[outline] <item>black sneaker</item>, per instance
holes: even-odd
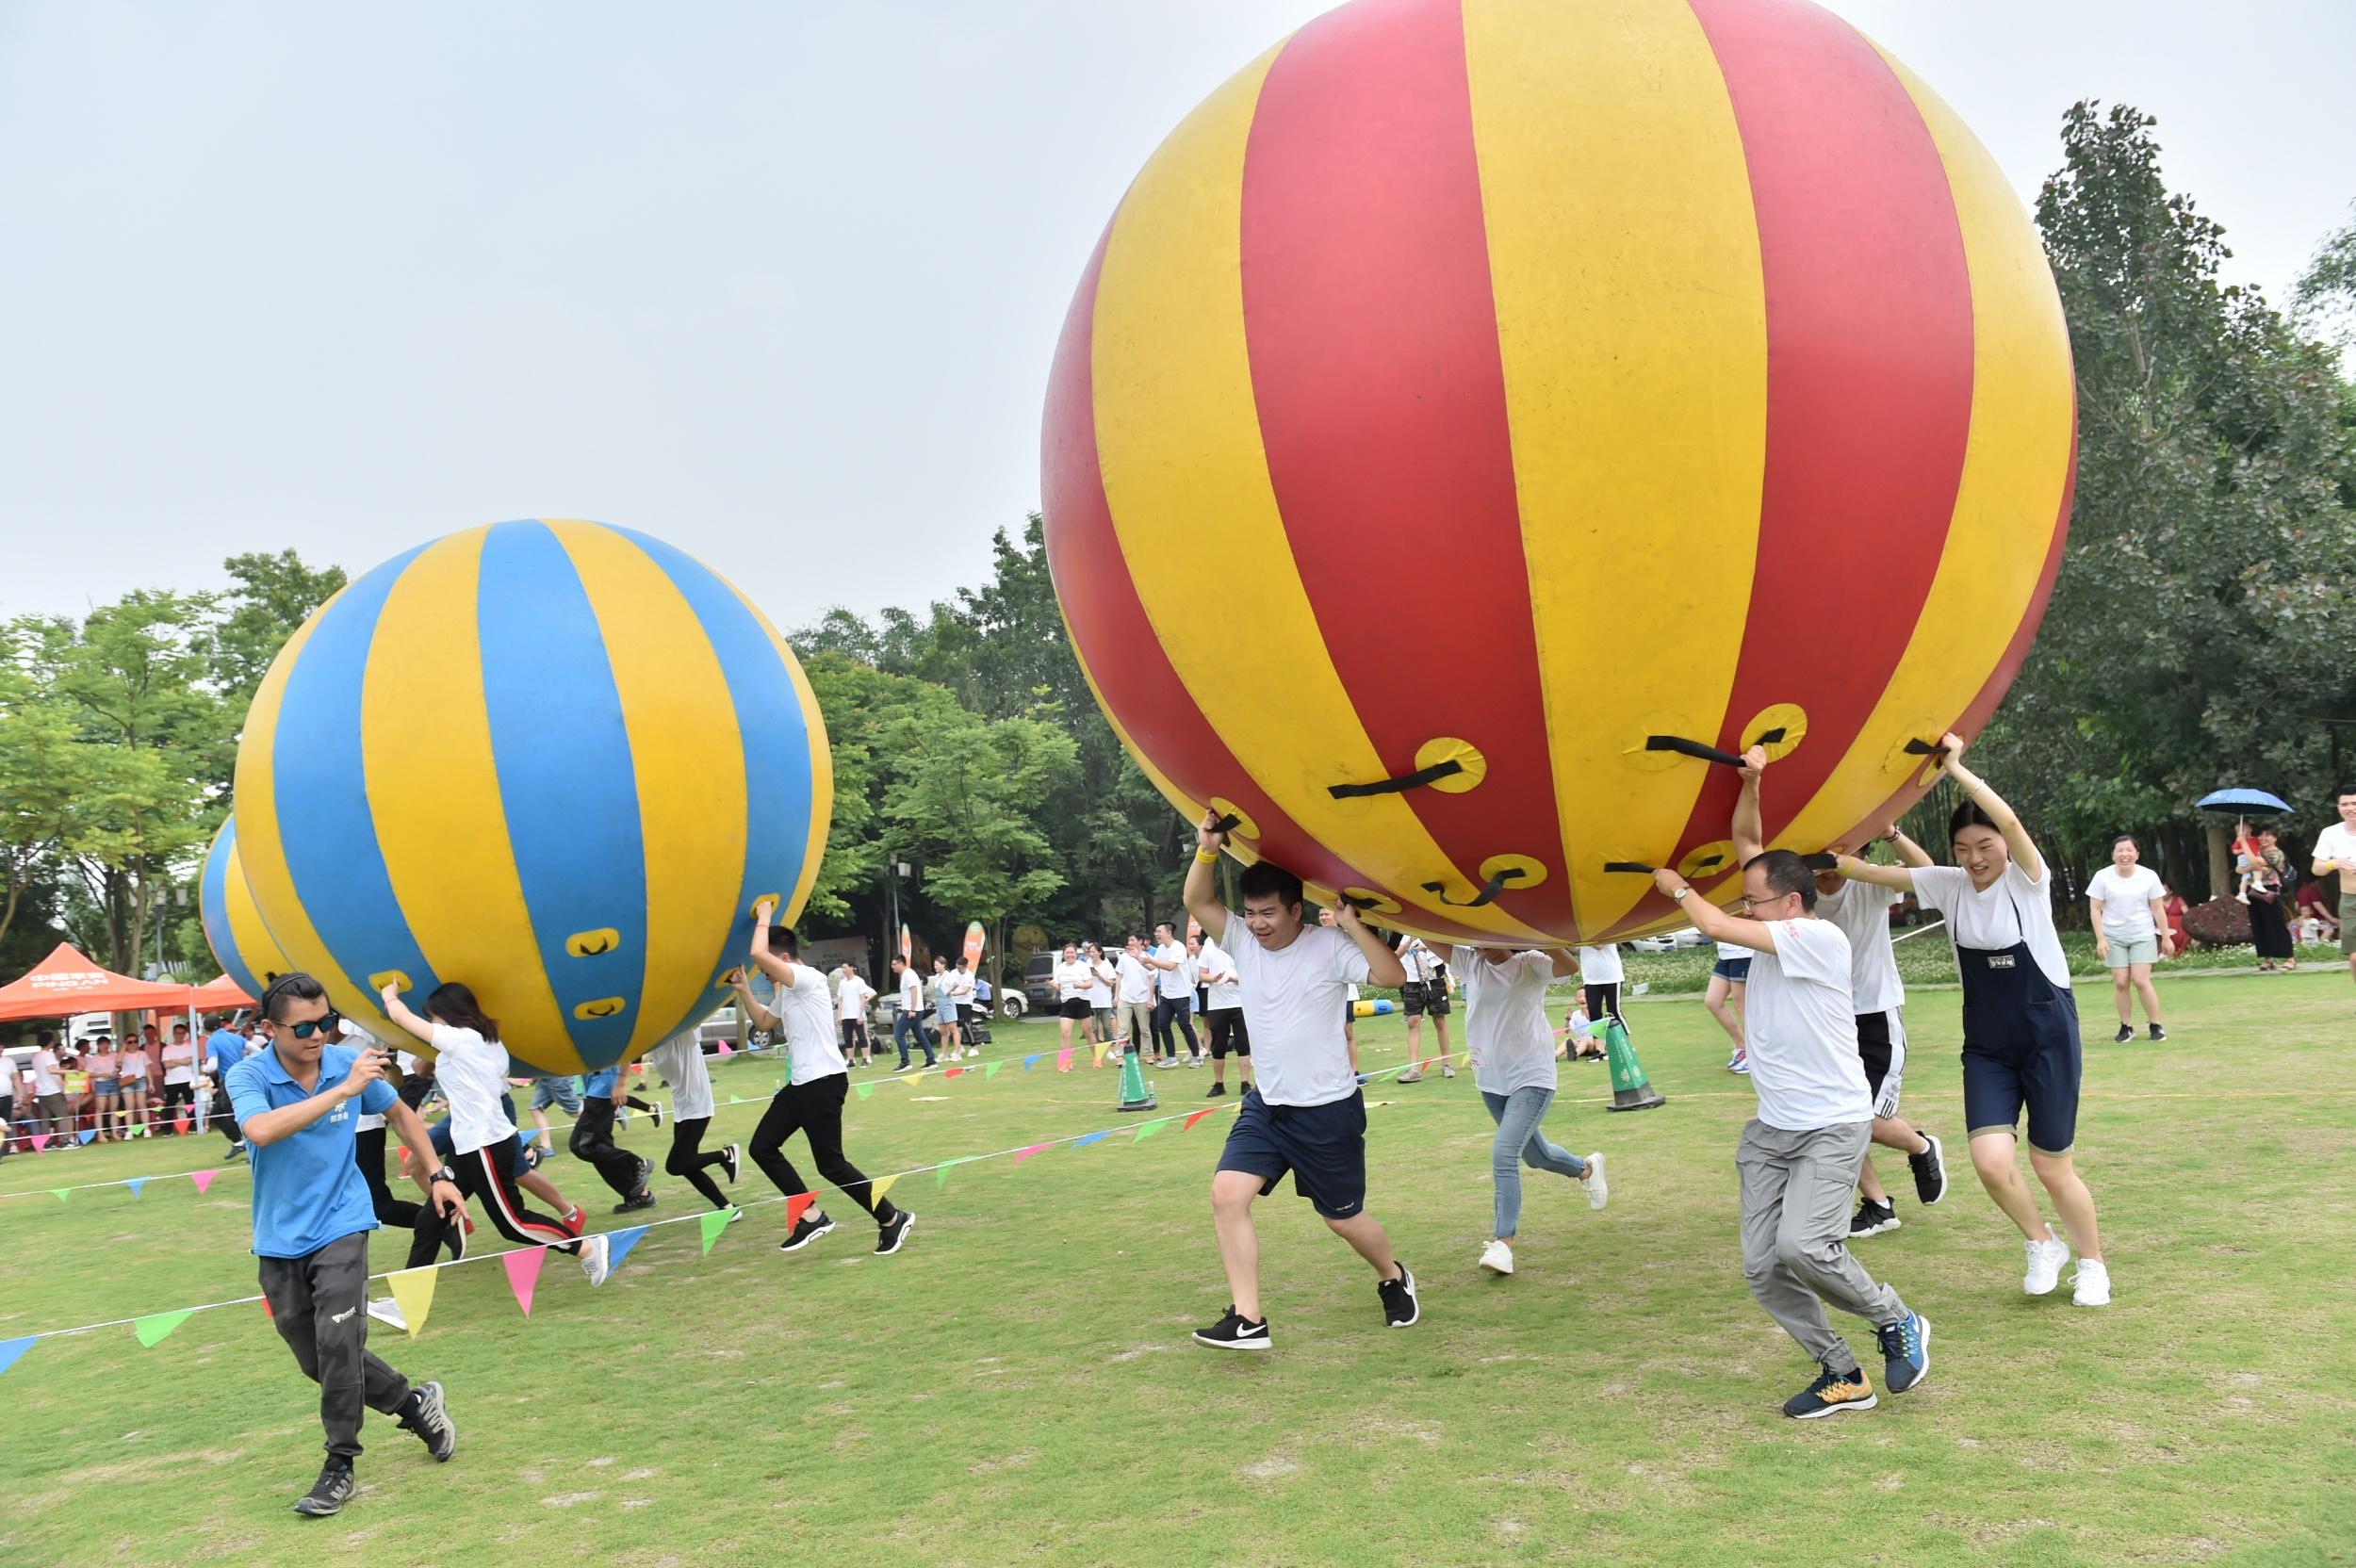
[[[1894,1213],[1894,1205],[1879,1204],[1870,1200],[1861,1200],[1847,1233],[1852,1240],[1877,1234],[1900,1228],[1901,1224]]]
[[[740,1144],[730,1143],[721,1152],[722,1162],[731,1184],[735,1184],[739,1178],[741,1156]]]
[[[822,1211],[803,1214],[787,1237],[779,1245],[781,1250],[790,1252],[801,1250],[831,1231],[834,1223]]]
[[[1876,1329],[1876,1337],[1885,1360],[1885,1381],[1893,1394],[1905,1392],[1919,1384],[1927,1375],[1930,1364],[1927,1348],[1931,1332],[1929,1322],[1911,1311],[1904,1320]]]
[[[2135,1038],[2135,1031],[2132,1025],[2122,1023],[2119,1027],[2114,1038],[2114,1043],[2122,1044],[2130,1042]]]
[[[322,1470],[313,1488],[294,1505],[294,1511],[304,1516],[329,1516],[337,1513],[356,1492],[356,1481],[352,1465],[348,1460],[332,1457]]]
[[[2168,1037],[2165,1029],[2162,1025],[2153,1022],[2149,1029],[2149,1038],[2154,1042],[2165,1042]]]
[[[1936,1136],[1917,1129],[1928,1146],[1927,1150],[1906,1156],[1914,1178],[1919,1202],[1925,1207],[1939,1203],[1946,1194],[1947,1181],[1943,1161],[1943,1146]]]
[[[894,1254],[905,1242],[913,1226],[914,1215],[903,1208],[895,1211],[893,1218],[881,1227],[875,1251],[879,1255]]]
[[[612,1212],[617,1215],[632,1213],[657,1206],[658,1200],[648,1188],[643,1185],[623,1201],[614,1206]]]
[[[449,1218],[446,1222],[447,1227],[444,1239],[452,1262],[463,1261],[466,1255],[467,1228],[462,1214]]]
[[[1231,1304],[1221,1319],[1211,1327],[1194,1331],[1192,1337],[1198,1343],[1207,1347],[1229,1350],[1256,1351],[1268,1349],[1272,1344],[1268,1320],[1254,1321],[1242,1317]]]
[[[639,1160],[638,1181],[637,1184],[639,1191],[645,1191],[648,1186],[655,1168],[649,1159],[641,1156]]]
[[[1844,1411],[1873,1409],[1877,1402],[1869,1381],[1861,1368],[1843,1374],[1824,1366],[1816,1380],[1808,1388],[1786,1402],[1782,1413],[1795,1419],[1813,1419]]]
[[[648,1114],[653,1127],[658,1130],[662,1127],[664,1115],[663,1103],[659,1100],[650,1102]]]
[[[239,1159],[245,1154],[245,1147],[241,1142],[232,1145],[224,1155],[222,1163],[230,1163]],[[69,1143],[68,1148],[75,1147]]]
[[[1214,1083],[1209,1087],[1204,1098],[1214,1098],[1222,1097],[1227,1094],[1227,1089],[1223,1083]]]
[[[415,1387],[397,1422],[401,1428],[416,1432],[437,1462],[447,1462],[454,1451],[455,1430],[446,1410],[443,1387],[436,1381],[430,1381]]]
[[[1387,1326],[1395,1329],[1412,1326],[1419,1320],[1420,1311],[1415,1282],[1412,1273],[1402,1262],[1399,1262],[1399,1275],[1398,1279],[1379,1281],[1378,1289]]]

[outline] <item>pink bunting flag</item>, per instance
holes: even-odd
[[[505,1252],[501,1255],[509,1283],[524,1315],[530,1317],[537,1280],[546,1257],[547,1248],[532,1247]]]
[[[724,1040],[717,1043],[717,1054],[721,1056],[727,1056],[732,1054],[732,1048],[728,1042]]]
[[[1073,1048],[1066,1047],[1059,1052],[1057,1057],[1057,1071],[1062,1072],[1069,1072],[1072,1069],[1073,1054]]]
[[[1052,1147],[1051,1143],[1043,1142],[1029,1146],[1015,1152],[1013,1159],[1015,1164],[1019,1165],[1029,1158],[1041,1152]]]
[[[1185,1119],[1181,1131],[1189,1129],[1204,1118],[1212,1114],[1212,1109],[1206,1108],[1198,1110],[1188,1115]]]
[[[36,1152],[43,1152],[50,1139],[50,1134],[35,1134],[30,1135],[30,1140],[32,1147]]]
[[[205,1194],[220,1171],[208,1169],[191,1172],[190,1177],[201,1196]]]
[[[803,1193],[789,1196],[787,1200],[786,1221],[789,1230],[797,1223],[801,1217],[816,1201],[816,1193]]]

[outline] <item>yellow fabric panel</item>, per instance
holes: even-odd
[[[1605,859],[1652,859],[1676,841],[1708,773],[1704,763],[1644,757],[1643,738],[1657,731],[1710,739],[1720,729],[1740,651],[1756,550],[1766,435],[1766,304],[1746,161],[1728,95],[1706,35],[1686,7],[1651,0],[1464,0],[1467,68],[1523,533],[1563,840],[1573,852],[1574,899],[1582,933],[1607,931],[1650,889],[1645,878],[1600,872]]]

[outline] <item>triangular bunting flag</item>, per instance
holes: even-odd
[[[207,1169],[188,1173],[200,1195],[205,1194],[220,1171]]]
[[[1072,1069],[1073,1054],[1073,1048],[1066,1047],[1059,1051],[1057,1057],[1057,1071],[1068,1071]]]
[[[859,1099],[863,1101],[869,1099],[873,1092],[875,1086],[874,1081],[859,1083],[853,1086]]]
[[[421,1331],[431,1309],[440,1270],[430,1266],[395,1271],[387,1276],[387,1283],[403,1317],[407,1331],[413,1339]]]
[[[126,1179],[123,1184],[129,1186],[134,1195],[135,1199],[140,1196],[146,1178]]]
[[[134,1129],[133,1135],[137,1137],[144,1138],[150,1135],[151,1128],[148,1123],[143,1122],[137,1125]]]
[[[0,1342],[0,1375],[4,1373],[32,1347],[37,1336],[24,1336]]]
[[[913,1070],[904,1081],[911,1086],[922,1082],[930,1068],[924,1068]]]
[[[949,1067],[942,1074],[944,1081],[953,1079],[964,1073],[967,1070],[961,1067]]]
[[[1157,1134],[1164,1128],[1170,1119],[1165,1118],[1153,1119],[1138,1125],[1136,1131],[1136,1141],[1142,1141]]]
[[[1182,1124],[1182,1130],[1188,1130],[1198,1122],[1213,1113],[1212,1107],[1194,1111],[1186,1116]]]
[[[648,1227],[639,1226],[609,1233],[609,1271],[617,1270],[628,1254],[646,1233]]]
[[[50,1189],[62,1204],[70,1200],[70,1189],[65,1187]]]
[[[1110,1130],[1104,1130],[1074,1138],[1072,1143],[1074,1148],[1086,1146],[1103,1140],[1110,1135]]]
[[[78,1132],[74,1135],[78,1143],[85,1147],[91,1143],[99,1135],[95,1129],[86,1129]]]
[[[724,1040],[717,1043],[717,1055],[726,1056],[732,1054],[732,1046],[728,1042]]]
[[[32,1134],[29,1140],[35,1152],[39,1152],[43,1151],[50,1140],[50,1134]]]
[[[942,1162],[936,1167],[937,1189],[945,1187],[949,1170],[954,1167],[967,1163],[980,1156],[970,1156]]]
[[[728,1098],[728,1102],[732,1105],[743,1102],[744,1098],[741,1094],[731,1093]]]
[[[1026,1072],[1032,1070],[1035,1064],[1041,1059],[1043,1053],[1033,1053],[1023,1056],[1022,1066]]]
[[[988,1062],[984,1069],[984,1073],[986,1080],[992,1078],[1006,1063],[1003,1059]]]
[[[1014,1163],[1018,1165],[1052,1147],[1052,1143],[1042,1142],[1025,1148],[1016,1152],[1013,1157]]]
[[[148,1315],[135,1319],[132,1325],[136,1335],[143,1347],[152,1348],[167,1337],[192,1314],[193,1309],[181,1309],[176,1311]]]
[[[174,1119],[173,1126],[176,1135],[184,1135],[188,1133],[190,1123],[188,1118],[182,1117]]]
[[[718,1236],[728,1225],[733,1210],[718,1209],[706,1212],[699,1218],[702,1252],[707,1256]]]
[[[1092,1046],[1092,1065],[1097,1068],[1102,1068],[1106,1047],[1102,1043],[1098,1043]]]
[[[546,1259],[547,1248],[532,1247],[504,1252],[501,1256],[508,1282],[524,1315],[530,1317],[538,1277]]]
[[[880,1203],[888,1192],[900,1179],[898,1173],[872,1181],[870,1187],[870,1198],[872,1202]]]
[[[790,1231],[816,1201],[816,1193],[791,1194],[787,1199],[786,1221]]]
[[[260,1304],[265,1315],[266,1318],[274,1320],[274,1311],[266,1296],[261,1298]]]

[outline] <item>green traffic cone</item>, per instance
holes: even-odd
[[[1148,1111],[1157,1108],[1157,1101],[1145,1078],[1137,1048],[1132,1044],[1123,1052],[1121,1072],[1121,1099],[1117,1108],[1121,1112]]]
[[[1607,1016],[1604,1033],[1614,1100],[1606,1109],[1615,1112],[1652,1108],[1665,1103],[1665,1097],[1651,1086],[1625,1026],[1618,1018]]]

